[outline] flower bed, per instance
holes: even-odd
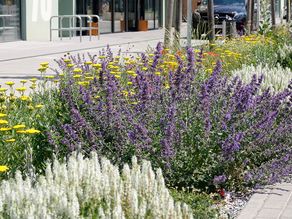
[[[27,82],[20,88],[16,88],[10,82],[11,91],[1,88],[0,135],[1,155],[1,177],[10,178],[16,170],[20,170],[31,179],[35,179],[35,174],[44,173],[47,159],[70,157],[73,152],[81,153],[88,158],[92,152],[108,159],[116,165],[121,167],[126,163],[131,163],[132,156],[150,161],[153,167],[162,169],[166,182],[176,200],[184,201],[191,206],[196,216],[215,217],[217,212],[207,208],[214,203],[204,196],[198,196],[189,191],[217,193],[219,198],[224,196],[225,190],[242,191],[282,180],[292,172],[291,153],[292,140],[291,135],[292,125],[291,100],[292,80],[289,61],[289,56],[283,56],[283,51],[290,51],[289,43],[271,36],[250,36],[226,42],[222,45],[211,45],[212,50],[190,48],[173,52],[158,45],[155,51],[136,56],[122,57],[120,53],[114,56],[109,47],[98,55],[80,56],[67,56],[57,61],[60,67],[55,77],[46,75],[48,64],[42,64],[39,70],[45,80],[36,91],[36,81]],[[35,92],[28,96],[23,93],[30,85]],[[55,84],[46,90],[48,80]],[[271,59],[266,59],[272,52],[276,55]],[[19,98],[14,95],[14,88],[19,92]],[[82,207],[80,212],[75,213],[84,217]]]

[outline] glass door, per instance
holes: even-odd
[[[114,0],[114,32],[124,32],[125,30],[125,4],[124,0]]]
[[[0,42],[3,42],[20,40],[20,0],[0,0]]]
[[[137,31],[138,29],[138,21],[140,9],[138,6],[140,6],[140,0],[125,0],[126,2],[126,31]]]
[[[113,7],[112,2],[113,4],[113,0],[100,0],[96,2],[99,3],[95,6],[97,6],[97,13],[101,19],[99,24],[100,26],[101,33],[108,33],[112,32],[113,28],[112,27]]]

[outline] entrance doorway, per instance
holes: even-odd
[[[0,42],[4,42],[20,40],[20,0],[0,0]]]
[[[76,14],[95,14],[99,15],[100,19],[99,25],[101,33],[108,33],[128,31],[139,31],[139,20],[147,21],[148,25],[148,29],[156,29],[160,27],[161,11],[162,0],[77,0],[76,9]]]

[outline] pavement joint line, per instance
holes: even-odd
[[[108,46],[103,45],[103,46],[92,47],[77,49],[69,50],[60,52],[56,52],[44,54],[35,55],[22,57],[6,59],[0,59],[0,62],[16,61],[17,60],[28,59],[33,58],[46,56],[53,55],[62,54],[66,53],[82,51],[87,50],[99,49],[107,47]],[[108,44],[111,47],[124,45],[131,44],[135,44],[145,42],[145,40],[141,40],[139,41],[135,41],[124,43]],[[162,40],[162,38],[154,38],[146,41],[149,42],[158,40]]]
[[[292,201],[292,191],[290,191],[290,194],[287,201],[286,200],[286,204],[284,205],[277,218],[280,219],[282,214],[283,214],[287,207],[290,200],[291,199]]]
[[[258,208],[257,209],[256,213],[253,218],[256,219],[258,216],[261,210],[263,209],[264,205],[266,202],[269,196],[268,194],[263,200],[263,201],[260,207]],[[270,188],[268,192],[272,191],[270,190]]]

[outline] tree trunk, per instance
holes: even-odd
[[[275,11],[275,0],[271,0],[271,15],[272,27],[274,28],[276,24]]]
[[[215,26],[214,9],[214,1],[212,0],[208,0],[208,23],[209,35],[209,39],[210,41],[214,41],[215,39]]]
[[[287,16],[286,14],[287,18],[286,16],[287,22],[290,22],[291,18],[291,0],[287,0]]]
[[[172,32],[172,28],[174,7],[174,0],[168,0],[168,4],[166,8],[167,8],[166,19],[165,18],[166,22],[165,33],[164,40],[164,44],[165,48],[170,48],[171,44]]]
[[[261,6],[261,1],[260,0],[256,0],[257,4],[257,14],[256,18],[257,16],[256,24],[256,28],[259,28],[260,24],[260,22],[261,16],[260,18],[261,12],[260,14]]]
[[[252,1],[251,4],[251,12],[252,10],[251,17],[251,30],[252,32],[255,28],[254,23],[255,25],[254,19],[255,15],[254,17],[255,0],[250,0]]]
[[[248,36],[251,32],[251,19],[252,15],[251,17],[252,13],[252,0],[248,0],[247,9],[247,19],[246,28],[247,34]]]
[[[192,7],[192,0],[187,0],[187,46],[190,47],[191,47],[192,33],[193,29],[192,20],[192,12],[193,14]]]
[[[175,28],[175,32],[174,37],[177,45],[180,45],[181,30],[182,18],[182,0],[176,0],[176,11]]]

